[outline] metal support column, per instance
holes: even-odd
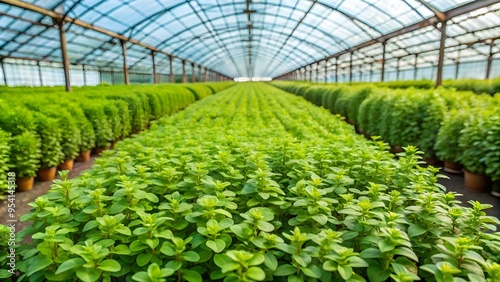
[[[443,73],[444,53],[446,38],[446,27],[447,23],[448,22],[444,21],[441,24],[439,31],[440,29],[441,34],[439,51],[439,55],[437,69],[437,77],[435,87],[439,87],[442,83]]]
[[[99,84],[102,84],[103,82],[103,80],[102,67],[100,67],[98,68],[99,76]]]
[[[182,83],[187,83],[186,67],[186,61],[184,60],[182,60]]]
[[[325,74],[325,84],[327,83],[328,77],[328,60],[325,60],[325,64],[324,68]]]
[[[400,80],[400,65],[401,57],[398,57],[397,60],[397,70],[396,68],[397,76],[397,80]]]
[[[335,61],[335,83],[338,83],[338,70],[339,72],[338,68],[339,64],[338,66],[338,58],[336,58]]]
[[[153,82],[154,84],[158,84],[158,78],[156,66],[155,59],[155,53],[153,50],[151,53],[152,59],[153,75]]]
[[[309,68],[309,81],[312,82],[313,82],[313,72],[312,65],[310,65]]]
[[[191,71],[192,69],[191,76],[191,81],[192,83],[196,82],[196,75],[195,73],[196,67],[194,63],[191,63]]]
[[[414,70],[414,78],[412,79],[417,80],[418,68],[418,54],[415,54]]]
[[[120,40],[122,49],[123,60],[123,64],[124,80],[125,85],[129,85],[130,84],[129,73],[126,60],[126,43],[124,40]]]
[[[382,51],[381,74],[381,82],[384,82],[385,80],[385,70],[386,52],[386,41],[382,42]]]
[[[67,49],[66,35],[65,33],[64,26],[65,22],[63,21],[59,21],[58,23],[60,44],[62,55],[62,60],[64,72],[65,84],[65,88],[67,92],[71,92],[70,72],[69,68],[70,62]]]
[[[83,76],[84,86],[87,86],[87,80],[86,69],[85,65],[82,65]]]
[[[460,65],[461,55],[461,50],[458,50],[458,52],[456,62],[455,75],[455,79],[457,80],[459,76]]]
[[[115,83],[114,70],[112,67],[111,72],[111,81],[112,85],[115,85]]]
[[[170,83],[175,83],[175,80],[173,70],[173,56],[171,55],[167,56],[169,57],[169,69]]]
[[[208,80],[208,72],[207,68],[204,68],[204,82],[207,82]]]
[[[5,86],[8,86],[7,81],[6,73],[3,60],[2,58],[0,61],[0,64],[2,71],[4,83]]]
[[[352,61],[353,57],[353,52],[351,52],[350,55],[349,71],[349,81],[351,84],[353,76],[353,70],[352,72],[353,67],[353,63],[352,65],[353,59]]]
[[[319,71],[320,67],[318,62],[316,65],[316,73],[315,82],[318,83],[319,83]]]
[[[40,61],[37,61],[37,65],[39,78],[40,86],[43,86],[43,81],[41,68]]]
[[[488,79],[490,79],[492,65],[493,59],[493,54],[494,40],[492,40],[489,45],[489,53],[487,59],[487,63],[486,74],[485,78]]]
[[[372,63],[370,66],[369,75],[369,80],[367,81],[372,82],[373,78],[373,70],[375,66],[376,65]]]

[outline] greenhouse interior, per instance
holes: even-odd
[[[500,282],[500,47],[500,0],[171,0],[0,0],[0,281],[199,282],[203,281],[372,282]]]

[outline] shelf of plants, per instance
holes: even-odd
[[[31,188],[35,175],[41,180],[51,180],[55,175],[57,166],[62,169],[70,169],[75,158],[81,161],[87,160],[92,149],[99,152],[131,134],[146,129],[151,121],[173,113],[200,99],[231,86],[233,83],[210,83],[206,84],[188,84],[184,86],[173,85],[161,86],[115,86],[87,87],[76,89],[74,95],[69,95],[59,88],[3,88],[0,95],[0,170],[0,198],[7,190],[7,170],[16,173],[18,184],[23,190]]]
[[[493,189],[499,189],[500,173],[500,95],[479,95],[469,92],[443,88],[432,90],[410,88],[393,90],[371,86],[319,85],[312,85],[305,83],[283,82],[274,82],[276,86],[301,96],[312,102],[346,118],[348,122],[355,125],[359,133],[369,136],[379,136],[393,146],[394,151],[401,151],[401,146],[414,145],[422,149],[428,162],[434,165],[436,156],[445,163],[445,168],[449,171],[460,172],[460,164],[465,168],[466,188],[483,191],[488,187],[488,176],[493,182]],[[478,177],[480,182],[471,182]]]
[[[32,203],[33,211],[21,218],[34,224],[18,234],[19,239],[30,234],[33,242],[19,247],[18,267],[24,281],[200,281],[214,280],[235,281],[385,281],[389,279],[396,281],[498,281],[500,277],[500,238],[498,233],[492,233],[498,220],[483,213],[488,206],[473,201],[470,208],[460,207],[456,194],[443,192],[444,188],[437,184],[437,169],[418,166],[421,153],[411,146],[396,159],[389,153],[387,144],[377,141],[367,141],[339,118],[299,97],[265,84],[241,84],[204,99],[169,117],[162,118],[147,131],[117,143],[115,149],[104,152],[91,169],[69,181],[65,172],[48,193]],[[2,236],[8,236],[8,230],[2,230]]]

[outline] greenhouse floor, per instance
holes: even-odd
[[[476,200],[484,204],[489,204],[493,205],[493,208],[486,210],[488,215],[500,218],[500,199],[493,196],[489,193],[476,193],[465,189],[463,181],[463,175],[450,174],[442,171],[440,172],[450,178],[448,179],[440,179],[440,183],[446,187],[447,187],[448,191],[453,191],[463,195],[464,196],[458,198],[464,206],[469,206],[468,201],[471,200]],[[51,181],[49,182],[36,182],[32,190],[28,192],[20,192],[16,193],[16,207],[15,212],[17,221],[24,214],[28,213],[31,208],[28,204],[33,201],[38,197],[47,193],[52,183]],[[88,162],[84,163],[75,163],[73,170],[70,172],[69,179],[78,176],[83,171],[90,168],[93,164],[96,156],[92,156]],[[7,224],[8,217],[7,208],[7,202],[4,200],[0,202],[0,224]],[[17,222],[16,227],[17,231],[22,230],[31,223],[29,222]]]
[[[448,191],[453,191],[463,195],[463,196],[458,198],[462,203],[462,205],[470,207],[470,206],[467,202],[471,200],[478,201],[483,204],[489,204],[493,206],[493,208],[486,210],[487,215],[496,217],[500,219],[500,198],[494,197],[488,192],[480,193],[476,192],[472,192],[466,189],[464,185],[464,179],[463,175],[452,174],[441,171],[441,173],[449,177],[449,179],[440,179],[439,183],[447,187]]]
[[[41,182],[37,181],[34,185],[31,191],[23,192],[17,192],[15,199],[15,213],[17,221],[23,215],[29,212],[31,208],[28,204],[35,201],[36,198],[43,195],[47,193],[50,188],[52,181]],[[79,175],[83,171],[90,168],[93,164],[96,156],[91,156],[90,160],[84,163],[79,162],[75,162],[73,169],[69,174],[69,178],[73,178]],[[0,203],[0,224],[8,224],[7,220],[9,220],[8,216],[7,207],[7,203],[4,199]],[[31,222],[20,222],[18,221],[16,225],[16,231],[20,231],[31,224]],[[57,177],[59,180],[60,178],[58,175]]]

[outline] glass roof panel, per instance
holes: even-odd
[[[421,0],[259,0],[250,1],[242,0],[168,0],[22,0],[27,3],[51,10],[130,38],[173,55],[203,64],[229,76],[246,76],[250,74],[257,76],[276,76],[346,50],[356,50],[353,60],[362,67],[362,63],[381,59],[381,48],[375,39],[417,23],[429,23],[434,16],[433,9],[425,6]],[[52,19],[39,13],[0,3],[0,55],[5,56],[17,56],[61,61],[58,30],[53,27]],[[68,23],[67,39],[71,62],[106,66],[112,64],[119,67],[121,59],[121,48],[118,40],[100,32],[86,29],[74,23]],[[446,46],[452,48],[467,43],[482,42],[500,35],[500,4],[484,8],[453,18],[448,25]],[[436,53],[440,34],[432,25],[390,39],[387,45],[387,58],[406,57],[418,53]],[[133,69],[146,69],[151,66],[151,50],[128,42],[127,62]],[[472,0],[425,0],[427,4],[442,12],[472,3]],[[474,46],[471,56],[481,56],[485,48]],[[369,45],[359,51],[357,45],[370,41]],[[157,62],[169,63],[166,55]],[[348,53],[340,60],[350,60]],[[176,61],[176,69],[180,69],[180,63]]]
[[[436,8],[441,11],[447,11],[453,8],[455,8],[463,4],[469,3],[475,1],[473,0],[427,0],[428,3]]]

